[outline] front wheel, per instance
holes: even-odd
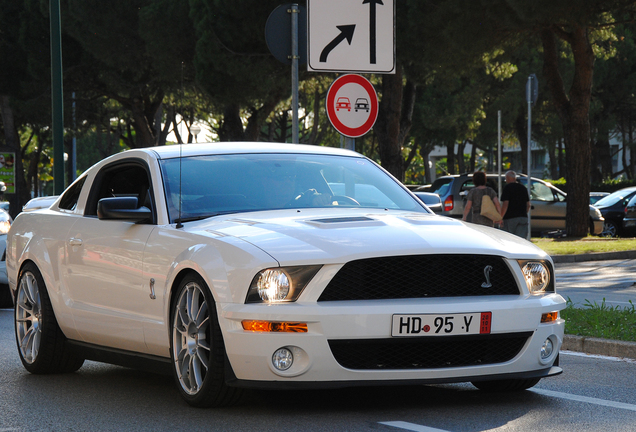
[[[605,237],[617,237],[618,233],[618,226],[616,222],[611,220],[605,220],[604,225],[603,231],[601,232],[600,236]]]
[[[487,381],[476,381],[471,383],[480,390],[490,392],[511,392],[522,391],[530,388],[537,384],[540,380],[540,378],[533,378],[529,379],[510,379]]]
[[[208,287],[199,275],[191,273],[181,283],[172,307],[171,346],[171,354],[174,376],[182,395],[188,404],[197,407],[210,407],[227,406],[237,401],[241,393],[240,389],[226,386],[224,368],[225,362],[225,350],[214,301]]]
[[[83,365],[84,359],[75,352],[68,342],[58,325],[42,276],[35,264],[27,263],[21,271],[19,276],[17,293],[15,301],[15,332],[20,358],[25,368],[30,372],[36,374],[45,374],[74,372]]]

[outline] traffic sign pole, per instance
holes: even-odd
[[[297,144],[299,143],[299,119],[298,115],[299,85],[299,76],[298,33],[298,18],[300,10],[299,9],[298,4],[293,4],[290,9],[291,17],[291,38],[292,75],[292,143]]]

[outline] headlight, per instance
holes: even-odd
[[[5,220],[6,221],[0,221],[0,234],[7,234],[9,231],[11,225],[9,221]]]
[[[294,267],[286,267],[263,269],[252,279],[245,303],[267,303],[290,302],[295,301],[309,281],[310,281],[322,266],[296,266]]]
[[[530,294],[542,294],[548,292],[554,292],[554,284],[552,268],[548,261],[537,261],[519,260],[519,264],[525,279]]]

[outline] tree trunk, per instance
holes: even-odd
[[[24,176],[24,170],[22,160],[22,150],[20,144],[20,140],[15,123],[9,96],[5,95],[0,95],[0,113],[2,120],[6,145],[3,150],[15,153],[14,167],[15,179],[15,194],[9,197],[10,207],[9,213],[14,219],[23,207],[30,198],[30,193],[26,186],[26,182]]]
[[[404,158],[402,154],[402,148],[404,141],[410,130],[416,90],[416,86],[410,81],[403,87],[403,75],[401,67],[396,67],[396,74],[382,75],[382,98],[379,105],[378,118],[373,129],[378,140],[378,150],[382,166],[399,180],[404,182]]]
[[[446,143],[447,155],[447,168],[448,174],[452,175],[456,173],[455,166],[455,143],[453,142],[448,142]]]
[[[569,237],[582,237],[587,235],[590,224],[589,205],[591,148],[589,110],[595,57],[589,40],[587,27],[576,27],[568,34],[561,29],[553,28],[542,31],[542,43],[544,50],[544,62],[543,71],[558,114],[563,126],[565,143],[567,172],[568,196],[566,218],[566,232]],[[569,94],[566,94],[562,78],[558,68],[558,54],[555,34],[570,44],[574,56],[575,72]]]

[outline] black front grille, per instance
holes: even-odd
[[[498,335],[483,335],[451,337],[435,337],[380,339],[366,340],[328,340],[331,350],[337,362],[343,367],[356,370],[413,369],[431,369],[485,365],[501,363],[512,360],[519,353],[533,332],[524,332]]]
[[[443,255],[421,255],[386,257],[358,260],[347,263],[343,267],[330,282],[317,301],[360,300],[416,298],[497,295],[519,295],[519,289],[510,269],[502,257],[486,255],[464,255],[447,254]],[[485,286],[489,280],[491,287]]]

